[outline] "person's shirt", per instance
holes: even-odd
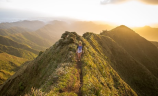
[[[81,51],[83,50],[83,46],[81,45],[82,46],[78,46],[78,50]]]

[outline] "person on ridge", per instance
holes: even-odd
[[[76,51],[77,55],[77,60],[81,61],[79,60],[81,60],[81,56],[83,52],[83,48],[82,43],[83,42],[79,41],[79,44]]]

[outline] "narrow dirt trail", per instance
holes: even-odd
[[[80,86],[78,94],[78,96],[82,96],[82,90],[81,89],[83,84],[83,80],[82,69],[82,63],[83,62],[79,61],[77,63],[77,68],[79,72],[80,76]]]

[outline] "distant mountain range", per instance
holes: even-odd
[[[0,29],[7,29],[13,27],[17,26],[16,27],[26,28],[32,31],[34,31],[44,26],[45,24],[46,23],[36,20],[38,21],[33,21],[25,20],[23,21],[14,22],[8,23],[9,22],[1,23],[0,24]]]
[[[1,23],[0,26],[0,64],[0,85],[9,77],[15,73],[20,67],[23,63],[29,60],[33,60],[38,54],[40,50],[44,50],[52,44],[49,44],[48,46],[49,41],[48,43],[43,39],[40,37],[36,36],[36,34],[33,34],[33,30],[35,30],[44,26],[44,23],[39,21],[19,21],[21,22],[5,23]]]
[[[89,32],[84,33],[82,37],[75,32],[69,32],[67,31],[61,35],[61,38],[53,45],[49,48],[44,51],[45,52],[40,52],[38,56],[33,61],[26,63],[21,67],[19,71],[9,78],[4,84],[0,86],[0,95],[37,95],[41,94],[44,96],[58,95],[61,96],[76,96],[80,94],[84,96],[91,96],[93,95],[100,96],[157,96],[158,94],[158,50],[156,42],[151,42],[142,37],[137,33],[131,29],[123,25],[121,25],[109,31],[105,30],[98,34],[93,33]],[[49,24],[40,29],[34,32],[37,34],[39,32],[38,36],[43,37],[50,36],[44,39],[51,41],[55,35],[61,34],[62,28],[66,29],[65,25],[61,25],[61,28],[53,27],[52,28],[53,24]],[[76,62],[76,51],[79,40],[83,42],[84,49],[84,53],[80,62]],[[52,32],[60,32],[53,36],[51,36]],[[48,30],[50,27],[52,31]],[[83,66],[79,68],[80,64]]]

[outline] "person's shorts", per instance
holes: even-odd
[[[76,52],[81,53],[82,53],[82,50],[77,49],[79,50]]]

